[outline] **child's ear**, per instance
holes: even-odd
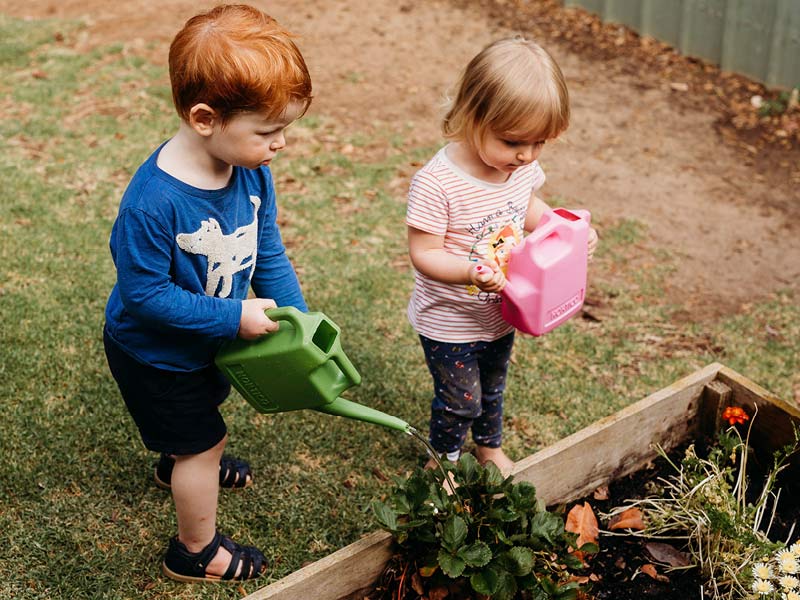
[[[213,131],[214,125],[218,122],[219,117],[216,111],[205,103],[199,103],[191,107],[189,114],[189,125],[200,135],[206,137],[210,135]]]

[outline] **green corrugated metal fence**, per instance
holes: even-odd
[[[673,46],[684,54],[699,57],[720,65],[723,69],[741,73],[772,86],[793,87],[800,85],[800,0],[564,0],[566,5],[580,6],[600,16],[603,20],[627,25],[641,34],[652,36]]]

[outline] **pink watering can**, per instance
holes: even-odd
[[[520,331],[537,336],[547,333],[579,312],[584,302],[587,277],[588,241],[590,214],[587,210],[570,211],[562,208],[557,208],[545,213],[534,231],[524,239],[522,243],[511,250],[507,271],[507,282],[502,292],[502,317]]]

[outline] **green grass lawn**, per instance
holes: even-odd
[[[0,400],[0,533],[0,597],[24,599],[237,598],[343,546],[375,528],[368,502],[389,490],[384,476],[404,473],[418,463],[424,450],[408,436],[374,426],[308,412],[261,416],[234,393],[223,407],[231,434],[230,451],[250,460],[256,474],[255,488],[221,495],[218,526],[237,540],[263,547],[272,565],[268,578],[241,586],[182,586],[159,576],[160,555],[176,525],[170,496],[151,483],[155,457],[144,449],[107,370],[101,339],[104,303],[115,279],[107,241],[121,194],[134,169],[177,127],[164,71],[120,46],[80,55],[71,46],[81,27],[73,23],[17,21],[0,16]],[[634,221],[597,222],[604,238],[594,264],[591,296],[602,303],[600,322],[577,318],[543,338],[518,338],[507,394],[505,447],[517,460],[711,362],[720,361],[788,400],[799,380],[800,314],[796,297],[779,291],[735,318],[688,327],[670,322],[674,307],[663,304],[662,281],[678,257],[663,252],[632,270],[631,261],[640,257],[647,227]],[[418,343],[404,316],[413,277],[405,254],[404,197],[408,176],[435,148],[402,148],[402,132],[388,130],[380,139],[340,138],[325,116],[314,114],[292,127],[288,152],[273,164],[281,209],[282,231],[312,310],[322,310],[342,327],[345,350],[364,378],[349,398],[399,416],[424,431],[427,425],[430,385]],[[377,162],[361,159],[360,147],[377,142],[388,149]]]

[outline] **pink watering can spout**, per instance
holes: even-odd
[[[536,228],[520,245],[512,249],[507,269],[507,281],[503,291],[502,315],[506,321],[522,332],[538,336],[550,331],[579,312],[583,303],[586,289],[590,212],[583,210],[570,211],[560,207],[544,214]]]

